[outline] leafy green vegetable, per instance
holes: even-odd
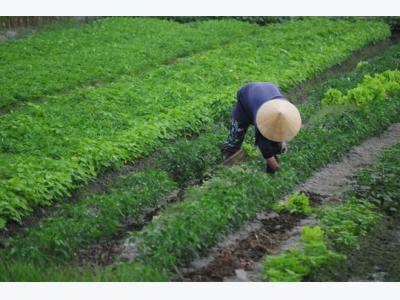
[[[322,103],[326,105],[331,104],[342,104],[353,103],[358,105],[362,105],[369,101],[377,100],[382,99],[388,99],[391,93],[394,91],[400,90],[400,71],[394,70],[395,71],[388,70],[380,74],[375,74],[374,76],[366,75],[364,78],[363,82],[353,89],[348,91],[347,95],[343,95],[339,90],[335,89],[329,89],[326,93]]]
[[[269,256],[264,262],[264,279],[271,281],[300,281],[312,272],[333,262],[337,263],[345,258],[345,254],[351,250],[357,248],[359,238],[365,234],[370,228],[380,220],[382,216],[376,212],[375,207],[368,203],[366,203],[354,198],[346,200],[343,204],[321,207],[319,215],[320,226],[312,227],[304,227],[301,236],[301,249],[294,248],[284,252],[277,256]],[[330,245],[335,251],[330,250]]]
[[[331,262],[343,259],[343,256],[328,249],[325,241],[323,228],[319,227],[309,227],[307,226],[303,228],[301,235],[301,243],[302,249],[300,250],[296,248],[292,249],[281,254],[282,255],[268,257],[264,264],[264,279],[271,281],[282,281],[286,282],[295,281],[300,281],[314,269]]]
[[[167,145],[162,148],[156,159],[158,162],[160,168],[170,173],[172,177],[180,186],[184,186],[194,179],[201,179],[207,172],[210,167],[215,165],[221,161],[219,144],[225,139],[225,132],[222,127],[214,126],[207,135],[201,135],[198,139],[190,140],[181,140],[174,144]]]
[[[356,68],[358,70],[365,68],[368,64],[368,61],[361,61],[357,63]]]
[[[309,199],[306,194],[304,194],[295,193],[288,197],[288,198],[286,202],[278,205],[276,205],[275,209],[280,212],[284,211],[285,212],[293,213],[297,214],[310,215],[313,211],[312,207],[310,206]]]
[[[48,98],[39,104],[28,105],[0,118],[0,215],[1,219],[18,221],[39,205],[49,205],[56,199],[68,194],[71,189],[87,182],[105,168],[116,167],[127,161],[131,161],[149,153],[169,140],[188,132],[197,132],[209,124],[231,105],[237,88],[246,81],[274,81],[282,88],[287,88],[312,77],[323,69],[341,61],[353,51],[368,43],[386,38],[389,34],[387,25],[377,22],[355,22],[337,21],[318,18],[258,28],[253,34],[246,36],[246,42],[238,41],[219,48],[180,59],[176,64],[161,67],[146,73],[142,77],[128,76],[108,86],[78,89],[68,94]]]
[[[343,204],[337,206],[323,207],[320,211],[320,220],[322,228],[326,231],[327,236],[334,248],[338,251],[343,253],[350,250],[358,247],[358,239],[367,232],[371,225],[376,223],[382,216],[374,210],[374,206],[368,203],[361,202],[355,198],[351,198]]]

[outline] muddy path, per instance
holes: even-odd
[[[209,252],[208,256],[195,261],[187,268],[182,270],[175,280],[179,281],[260,281],[259,273],[262,269],[260,262],[265,255],[275,255],[283,251],[299,245],[301,228],[306,225],[313,225],[316,221],[313,217],[289,216],[285,214],[270,213],[265,215],[261,214],[253,221],[245,225],[238,231],[228,236]],[[318,206],[330,201],[341,201],[343,196],[350,188],[352,181],[352,174],[357,170],[372,165],[382,150],[400,142],[400,122],[392,125],[380,136],[373,137],[354,147],[338,162],[332,163],[323,168],[294,190],[308,194],[313,205]]]
[[[400,123],[395,123],[388,128],[384,133],[379,136],[373,137],[354,147],[344,156],[340,162],[329,164],[324,168],[317,172],[296,190],[308,194],[314,201],[319,197],[324,200],[339,200],[342,194],[349,189],[352,182],[352,173],[356,170],[369,166],[376,160],[383,149],[394,145],[400,142]]]

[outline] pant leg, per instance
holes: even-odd
[[[245,137],[245,135],[249,126],[248,124],[240,124],[237,120],[233,119],[231,124],[230,127],[228,137],[226,141],[223,146],[223,151],[233,153],[239,150],[240,149]]]

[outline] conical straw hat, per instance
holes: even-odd
[[[258,129],[263,136],[270,140],[278,142],[289,141],[297,135],[301,127],[301,117],[299,112],[296,107],[288,101],[281,99],[276,99],[265,102],[259,109],[256,116],[256,124]]]

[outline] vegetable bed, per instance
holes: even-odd
[[[174,65],[164,66],[147,73],[141,78],[129,77],[105,87],[81,89],[66,95],[53,97],[39,104],[31,104],[0,118],[0,177],[0,225],[4,226],[8,220],[20,221],[23,216],[29,214],[37,205],[49,205],[56,199],[68,194],[70,190],[88,181],[105,168],[114,167],[148,154],[166,141],[184,133],[196,131],[213,122],[213,118],[233,102],[235,90],[246,81],[274,81],[283,88],[287,88],[313,76],[324,69],[343,60],[353,51],[369,43],[387,38],[389,34],[388,26],[382,23],[361,21],[357,22],[335,21],[318,18],[263,27],[245,41],[234,42],[222,48],[184,58]]]
[[[349,114],[334,112],[328,115],[316,126],[303,131],[293,145],[294,149],[282,160],[285,165],[284,173],[277,178],[261,173],[258,157],[254,156],[250,147],[250,161],[243,166],[230,169],[223,167],[216,171],[216,175],[204,186],[190,189],[183,202],[170,208],[141,231],[133,235],[139,240],[140,259],[146,262],[146,269],[153,270],[155,275],[145,280],[157,280],[167,272],[171,272],[178,266],[184,265],[203,253],[225,235],[253,217],[258,212],[272,209],[276,199],[312,173],[317,168],[347,151],[351,146],[367,136],[382,130],[397,118],[400,98],[396,95],[390,105],[385,106],[381,104],[388,98],[374,99]],[[123,207],[132,199],[146,207],[140,196],[130,193],[131,188],[122,187],[121,191],[111,191],[107,197],[94,198],[85,200],[73,210],[67,206],[65,219],[58,217],[43,222],[38,228],[27,231],[27,235],[11,240],[8,246],[11,251],[7,256],[36,263],[40,266],[57,263],[66,263],[80,247],[97,238],[110,238],[115,227],[107,215],[106,210],[96,210],[94,215],[89,209],[98,201],[100,206],[107,198],[111,200],[105,207],[111,208],[117,204],[121,205],[121,214],[136,216]],[[206,148],[215,144],[215,137],[218,137],[218,129],[212,128],[209,133],[190,143],[179,144],[168,147],[160,157],[165,157],[169,151],[176,152],[192,145],[200,152],[191,152],[196,160],[201,157],[202,147]],[[138,269],[143,268],[136,264],[130,272],[126,264],[120,264],[118,268],[122,268],[126,274],[131,274],[131,280],[141,280]],[[176,161],[167,158],[161,165],[165,170],[169,170],[172,174],[179,174],[168,167],[176,165]],[[164,194],[171,184],[158,179],[153,172],[154,182],[159,189],[165,188]],[[139,193],[148,194],[146,181],[139,180]],[[90,225],[91,219],[107,226],[98,227],[99,231],[89,231],[94,227]],[[190,164],[181,156],[182,170],[190,169]],[[311,102],[302,106],[303,110],[315,104]],[[111,211],[109,217],[117,218],[119,214]],[[295,252],[296,259],[303,259],[300,253]],[[53,241],[68,241],[64,246]],[[366,127],[363,121],[367,118],[371,121]],[[277,279],[286,278],[276,274]],[[329,127],[321,130],[320,125]],[[305,162],[309,169],[304,169]],[[331,255],[327,252],[327,260]],[[97,274],[108,272],[103,270]],[[340,138],[333,139],[334,135]]]
[[[4,107],[12,109],[13,105],[34,100],[41,100],[50,94],[60,93],[84,85],[92,85],[105,84],[114,80],[119,80],[125,75],[141,77],[143,73],[163,64],[173,64],[177,59],[220,46],[235,40],[243,39],[257,30],[257,26],[253,26],[237,21],[228,20],[201,22],[184,26],[176,23],[149,18],[119,18],[97,19],[88,24],[79,26],[75,28],[63,28],[0,44],[0,109]]]

